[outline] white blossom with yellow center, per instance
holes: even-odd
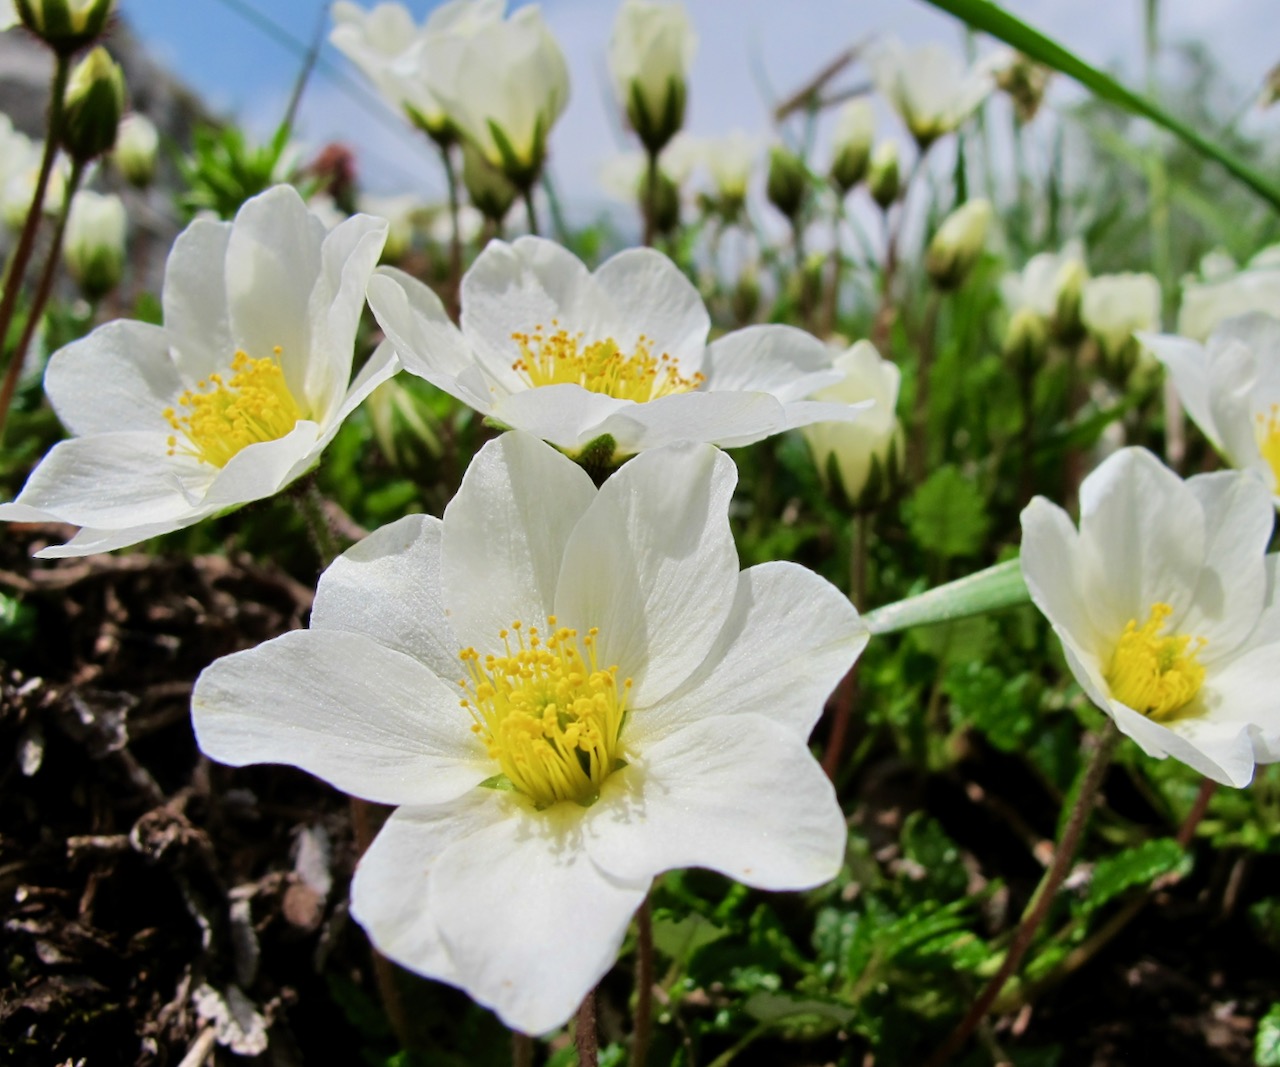
[[[1215,328],[1206,343],[1171,335],[1142,335],[1141,340],[1167,368],[1187,412],[1216,449],[1233,467],[1256,474],[1272,492],[1275,504],[1280,509],[1280,319],[1258,312],[1227,319]]]
[[[208,516],[275,493],[312,467],[349,412],[374,388],[399,368],[392,349],[383,345],[351,382],[355,335],[367,283],[384,243],[386,222],[358,215],[328,232],[291,187],[280,186],[246,202],[232,223],[198,220],[179,236],[168,259],[163,292],[164,326],[118,319],[54,354],[44,377],[47,396],[72,437],[56,445],[37,467],[15,502],[0,505],[0,521],[63,521],[83,528],[68,542],[37,553],[47,557],[82,555],[127,546],[192,524]]]
[[[822,421],[852,421],[867,406],[814,400],[814,393],[843,379],[826,345],[799,329],[780,325],[753,326],[727,335],[706,346],[710,320],[697,290],[668,258],[650,249],[628,250],[612,257],[592,274],[573,254],[550,241],[525,236],[512,244],[492,241],[465,275],[461,289],[461,329],[452,325],[431,289],[395,268],[380,268],[369,285],[370,306],[405,367],[499,423],[534,434],[572,454],[607,434],[618,458],[690,438],[730,447],[752,443],[784,430]]]
[[[339,558],[321,577],[309,628],[216,662],[201,675],[193,695],[194,724],[202,750],[225,763],[283,762],[301,767],[358,796],[398,807],[362,859],[353,885],[352,910],[382,952],[412,970],[460,986],[517,1030],[539,1034],[563,1024],[615,960],[632,915],[659,872],[698,865],[764,889],[800,889],[828,881],[840,867],[846,829],[835,796],[806,742],[828,696],[866,642],[867,631],[842,593],[812,573],[786,562],[740,570],[727,516],[737,471],[726,455],[707,445],[674,446],[637,456],[597,489],[581,468],[534,437],[516,432],[492,440],[475,457],[444,517],[409,516],[377,531]]]
[[[1022,569],[1033,599],[1061,639],[1070,670],[1089,698],[1114,719],[1118,727],[1153,757],[1173,756],[1224,785],[1243,786],[1252,779],[1255,764],[1280,761],[1280,604],[1277,600],[1278,559],[1266,554],[1275,517],[1268,492],[1255,477],[1230,471],[1196,476],[1184,482],[1145,450],[1130,448],[1114,453],[1082,483],[1079,530],[1062,509],[1038,497],[1023,511]]]

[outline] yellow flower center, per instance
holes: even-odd
[[[1267,414],[1257,414],[1256,419],[1256,432],[1261,454],[1272,470],[1276,489],[1280,491],[1280,404],[1273,404]]]
[[[536,325],[531,333],[516,333],[511,336],[519,347],[520,357],[511,366],[533,387],[560,384],[576,384],[590,391],[642,403],[667,395],[695,390],[706,380],[700,372],[686,378],[680,374],[676,361],[667,353],[654,357],[651,340],[641,334],[632,353],[626,353],[612,338],[584,344],[582,334],[572,335],[559,327],[549,334]]]
[[[277,345],[271,357],[253,359],[243,351],[237,351],[231,365],[232,376],[227,381],[221,373],[214,373],[178,398],[177,408],[167,408],[163,414],[175,432],[167,438],[169,455],[182,453],[220,468],[247,445],[279,439],[288,434],[303,416],[287,386],[279,362],[281,348]]]
[[[576,630],[558,626],[556,616],[550,616],[545,640],[536,627],[525,629],[518,620],[499,634],[506,653],[481,657],[473,647],[459,653],[470,677],[458,682],[466,694],[460,705],[472,715],[473,727],[513,788],[530,798],[540,810],[565,799],[586,806],[594,801],[605,778],[621,765],[619,736],[625,715],[631,679],[618,683],[616,665],[601,669],[596,661],[596,627],[580,640]]]
[[[1167,717],[1190,702],[1201,688],[1206,672],[1196,657],[1207,641],[1203,638],[1193,638],[1187,635],[1160,635],[1173,609],[1166,603],[1154,603],[1146,622],[1139,627],[1136,619],[1130,619],[1117,643],[1110,665],[1104,675],[1114,698],[1156,720]]]

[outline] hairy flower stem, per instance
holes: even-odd
[[[841,246],[841,234],[845,214],[843,200],[838,198],[832,222],[831,280],[825,294],[824,304],[819,322],[819,335],[825,337],[835,332],[839,311],[840,291],[842,286],[844,262]]]
[[[857,698],[856,661],[842,681],[836,693],[833,720],[822,760],[822,766],[828,777],[834,782],[842,762],[849,725]],[[855,607],[862,613],[866,608],[867,563],[871,514],[861,509],[854,518],[854,537],[850,560],[850,596]]]
[[[574,1036],[578,1057],[578,1067],[598,1067],[598,1040],[596,1010],[596,991],[594,987],[584,998],[577,1012],[574,1030]]]
[[[651,904],[647,898],[636,913],[637,929],[636,963],[635,974],[636,996],[634,1027],[629,1067],[645,1067],[652,1033],[652,1011],[654,976],[654,951]]]
[[[534,1044],[533,1040],[529,1035],[516,1031],[512,1031],[512,1067],[533,1067]]]
[[[316,483],[315,474],[304,476],[291,490],[290,495],[305,523],[312,543],[320,563],[320,570],[326,569],[340,553],[339,543],[326,512],[324,497]]]
[[[1120,735],[1113,721],[1109,719],[1089,760],[1076,798],[1058,842],[1051,862],[1035,891],[1014,934],[1001,966],[952,1033],[927,1062],[926,1067],[943,1067],[964,1044],[989,1011],[1007,982],[1017,971],[1070,868]]]
[[[70,59],[61,55],[56,56],[51,92],[49,117],[43,155],[32,200],[10,263],[0,299],[0,351],[8,336],[23,278],[34,247],[35,238],[42,216],[44,202],[60,141],[66,88],[70,70]],[[7,373],[6,382],[10,376],[16,380],[21,361],[14,359]]]
[[[86,166],[76,164],[68,182],[62,207],[55,228],[47,255],[20,337],[14,350],[2,384],[0,384],[0,442],[2,442],[9,412],[29,347],[37,329],[52,290],[58,264],[61,260],[61,249],[73,198],[82,180]]]
[[[649,149],[647,153],[647,166],[644,193],[644,220],[643,243],[646,248],[654,246],[657,227],[657,188],[659,176],[658,153]]]
[[[893,221],[889,221],[892,206],[883,209],[886,238],[886,243],[881,280],[881,302],[874,323],[871,338],[874,345],[883,353],[887,353],[891,327],[894,319],[893,296],[893,285],[899,261],[899,244],[910,195],[918,174],[922,171],[930,146],[925,146],[920,152],[908,173]]]
[[[927,300],[924,323],[919,344],[915,394],[907,460],[908,476],[912,484],[917,485],[923,480],[928,453],[928,420],[931,395],[930,382],[937,342],[937,329],[943,294],[939,289],[932,290]]]

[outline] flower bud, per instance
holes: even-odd
[[[115,143],[125,102],[125,89],[123,73],[104,48],[96,47],[73,69],[66,92],[61,137],[63,148],[76,163],[87,163],[110,150]]]
[[[1051,322],[1053,334],[1056,339],[1067,344],[1076,344],[1084,335],[1085,329],[1082,317],[1082,294],[1089,276],[1088,271],[1082,259],[1072,257],[1063,264],[1057,275],[1057,292],[1054,311]]]
[[[1006,329],[1002,346],[1003,357],[1014,368],[1029,372],[1041,363],[1048,349],[1048,328],[1043,318],[1029,308],[1020,308],[1013,315]]]
[[[804,204],[808,183],[807,171],[802,160],[780,145],[771,148],[766,190],[769,201],[787,218],[794,221]]]
[[[871,399],[875,404],[851,423],[820,423],[802,428],[823,481],[854,508],[870,508],[882,502],[893,490],[900,474],[904,453],[903,431],[895,413],[901,377],[897,366],[883,359],[871,343],[862,340],[835,358],[832,367],[844,375],[843,380],[814,394],[813,400],[852,404]]]
[[[130,184],[138,188],[146,188],[152,181],[155,171],[159,137],[156,127],[146,116],[136,112],[126,116],[120,123],[112,156],[112,160],[117,170]]]
[[[116,0],[14,0],[14,5],[23,24],[60,55],[70,55],[97,39],[102,33],[116,6]]]
[[[1104,365],[1117,381],[1126,376],[1136,356],[1135,332],[1159,329],[1161,308],[1161,290],[1158,280],[1150,273],[1119,273],[1091,278],[1083,285],[1081,301],[1081,317],[1085,326],[1098,343]]]
[[[860,182],[866,174],[869,162],[874,134],[874,115],[870,102],[864,98],[857,98],[845,104],[837,117],[833,145],[834,156],[829,173],[830,179],[842,196]]]
[[[123,203],[116,195],[104,195],[82,190],[74,195],[68,216],[63,242],[64,263],[88,300],[98,300],[118,284],[122,275],[126,256],[126,215]]]
[[[971,270],[983,252],[993,212],[990,203],[983,198],[966,202],[950,214],[938,229],[929,245],[925,260],[926,271],[936,286],[945,291],[957,289],[966,281]]]
[[[696,48],[697,40],[685,9],[680,4],[653,0],[625,0],[618,11],[609,48],[609,64],[618,98],[625,109],[628,121],[649,153],[656,155],[683,126],[687,93],[686,79]]]
[[[896,141],[883,141],[876,145],[871,154],[867,176],[868,187],[872,197],[882,210],[886,210],[898,197],[900,190],[899,155]]]
[[[463,141],[463,182],[472,204],[487,219],[499,225],[503,222],[517,195],[517,189],[499,169],[490,164],[484,154],[469,141]]]

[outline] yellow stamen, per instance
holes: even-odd
[[[505,653],[482,656],[472,647],[459,652],[469,676],[459,682],[467,696],[460,702],[473,718],[473,727],[512,786],[543,809],[565,799],[586,806],[597,798],[602,781],[620,765],[620,734],[632,680],[616,681],[617,666],[600,669],[596,657],[597,630],[593,628],[580,641],[576,630],[560,626],[552,615],[545,640],[536,627],[523,628],[518,620],[499,634]]]
[[[1167,717],[1190,702],[1199,692],[1206,672],[1196,657],[1207,641],[1203,638],[1194,638],[1178,634],[1159,636],[1173,610],[1167,603],[1154,603],[1146,622],[1139,627],[1136,619],[1130,619],[1118,641],[1109,666],[1104,675],[1114,698],[1156,720]]]
[[[583,334],[572,335],[559,327],[548,335],[539,324],[529,333],[516,333],[511,336],[520,349],[520,357],[511,366],[533,387],[557,384],[576,384],[590,391],[642,403],[667,395],[695,390],[706,380],[700,372],[686,378],[680,373],[676,362],[669,354],[654,356],[650,339],[641,334],[632,353],[628,354],[611,338],[585,344]]]
[[[278,361],[282,350],[277,346],[271,357],[253,359],[243,351],[237,351],[231,364],[232,375],[228,382],[220,373],[214,373],[178,398],[177,408],[168,408],[162,413],[175,432],[168,438],[169,454],[183,453],[220,468],[247,445],[279,439],[289,433],[303,416],[286,383]]]
[[[1256,419],[1256,433],[1261,454],[1269,465],[1273,473],[1275,490],[1280,493],[1280,404],[1273,404],[1267,414],[1257,414]]]

